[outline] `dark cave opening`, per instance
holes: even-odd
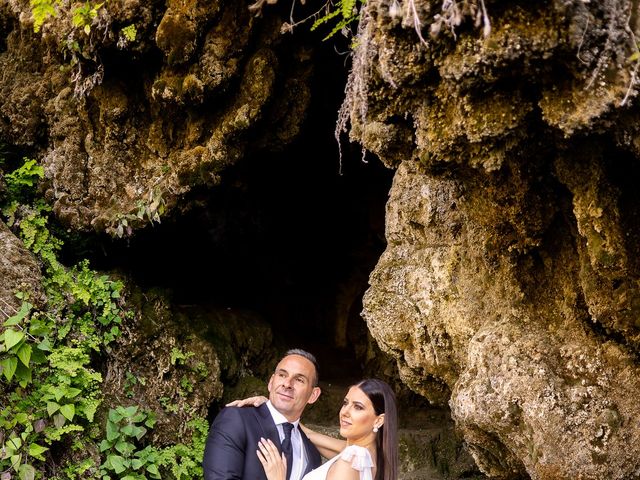
[[[360,147],[343,139],[343,157],[340,163],[334,131],[338,108],[342,100],[348,67],[332,45],[327,44],[318,49],[311,104],[297,140],[280,152],[256,152],[223,172],[221,184],[216,188],[194,190],[185,201],[186,209],[138,232],[132,238],[121,240],[103,238],[87,247],[68,240],[65,252],[67,264],[87,256],[95,269],[121,271],[143,289],[159,288],[170,292],[173,303],[179,306],[199,305],[217,308],[248,309],[263,317],[272,327],[275,343],[282,346],[307,348],[317,354],[329,375],[358,377],[361,373],[351,343],[355,337],[366,340],[366,326],[360,316],[362,296],[367,287],[368,276],[384,248],[384,211],[393,173],[374,157],[362,162]],[[344,361],[352,365],[347,375]]]

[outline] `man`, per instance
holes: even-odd
[[[278,364],[268,383],[269,401],[259,407],[237,408],[225,408],[218,414],[211,427],[205,448],[203,464],[205,480],[266,480],[263,468],[258,459],[257,451],[260,438],[270,439],[284,451],[288,459],[287,466],[287,479],[292,480],[299,480],[307,473],[321,464],[321,455],[298,426],[300,417],[307,404],[312,404],[317,400],[321,392],[318,386],[318,371],[315,356],[303,350],[293,349],[288,351]]]

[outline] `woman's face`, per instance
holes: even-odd
[[[376,415],[372,402],[368,397],[360,388],[353,386],[350,389],[344,399],[342,407],[340,411],[340,434],[351,444],[359,444],[363,446],[372,441],[375,436],[373,430],[374,426],[380,427],[383,422],[383,415]]]

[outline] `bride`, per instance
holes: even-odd
[[[340,412],[340,434],[346,441],[327,436],[311,430],[303,426],[304,432],[328,461],[316,469],[304,476],[302,480],[398,480],[397,411],[395,395],[389,385],[379,379],[366,379],[351,387],[345,397]],[[285,457],[271,440],[260,439],[257,454],[268,480],[286,480],[287,463]],[[255,397],[231,403],[237,406],[264,403],[267,399],[263,397]]]

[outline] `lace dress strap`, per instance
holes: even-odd
[[[340,454],[340,458],[350,463],[352,468],[358,471],[360,480],[373,480],[372,471],[374,464],[370,454],[367,448],[361,447],[356,445],[352,445],[345,448]]]

